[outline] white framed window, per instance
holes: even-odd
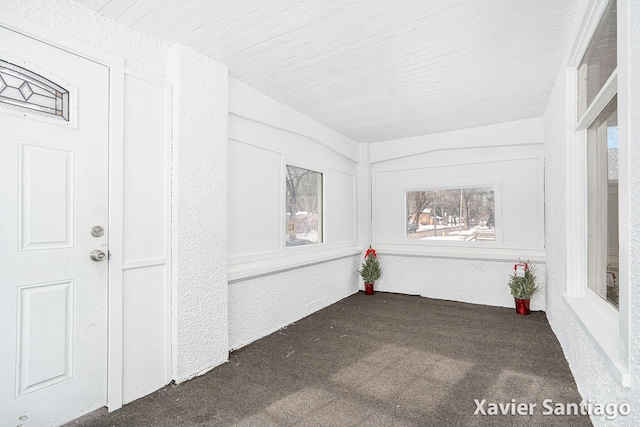
[[[612,371],[626,387],[629,383],[628,367],[629,351],[627,338],[629,325],[624,289],[626,285],[625,262],[621,257],[619,247],[628,237],[619,232],[626,222],[620,215],[624,210],[617,186],[625,179],[617,170],[626,166],[625,153],[626,141],[618,135],[617,0],[595,0],[584,24],[583,38],[578,40],[571,58],[567,75],[567,157],[567,300],[586,330],[610,363]]]
[[[616,53],[617,49],[616,0],[609,0],[604,6],[597,24],[574,70],[568,88],[574,92],[569,99],[574,99],[574,120],[569,119],[568,125],[573,134],[573,140],[569,141],[570,157],[573,161],[568,172],[571,193],[569,203],[570,213],[570,246],[576,250],[570,257],[569,273],[570,283],[569,295],[582,296],[588,288],[606,300],[606,286],[609,261],[608,257],[616,252],[616,246],[618,242],[617,209],[608,209],[610,194],[617,194],[617,163],[618,159],[617,122],[617,84]],[[611,146],[611,161],[609,161],[609,146]],[[608,179],[611,168],[612,179]],[[612,259],[614,265],[618,262]]]
[[[406,214],[406,239],[433,242],[496,242],[495,217],[495,189],[491,186],[472,186],[456,188],[441,188],[425,190],[414,190],[405,192]]]
[[[285,184],[286,188],[285,197],[286,206],[285,210],[286,236],[285,247],[303,246],[323,242],[323,199],[324,177],[323,173],[289,164],[287,164],[285,170]]]

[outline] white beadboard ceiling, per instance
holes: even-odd
[[[229,67],[230,75],[293,108],[360,142],[375,142],[541,116],[560,68],[578,0],[75,0],[102,14],[170,44],[180,42]]]

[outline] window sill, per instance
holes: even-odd
[[[394,244],[373,244],[379,254],[383,255],[387,255],[411,257],[425,257],[476,260],[505,261],[509,262],[520,259],[535,262],[543,262],[547,259],[545,250],[535,249],[510,249],[502,248],[434,246],[432,245],[426,246]]]
[[[231,283],[244,280],[282,272],[307,266],[326,262],[362,254],[363,250],[356,247],[349,247],[345,248],[333,249],[326,251],[318,251],[311,253],[299,254],[282,257],[258,260],[229,265],[228,264],[227,273],[228,282]]]
[[[578,319],[584,330],[596,344],[596,348],[599,350],[607,364],[611,370],[623,387],[631,387],[631,378],[625,362],[620,356],[619,312],[588,288],[584,297],[565,296],[566,300]]]

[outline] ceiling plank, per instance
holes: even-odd
[[[110,0],[104,7],[99,10],[100,14],[101,14],[110,18],[116,19],[123,13],[128,9],[133,6],[136,2],[135,0]]]
[[[359,141],[380,141],[538,116],[542,116],[560,68],[579,0],[326,0],[322,2],[293,0],[76,0],[106,16],[167,43],[181,43],[229,67],[230,75],[275,99]]]

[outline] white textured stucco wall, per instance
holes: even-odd
[[[628,93],[629,153],[630,211],[630,223],[629,272],[630,326],[631,331],[630,344],[632,365],[631,370],[632,377],[635,382],[634,395],[637,411],[635,419],[636,425],[640,425],[640,267],[640,190],[640,138],[640,2],[630,0],[622,1],[623,6],[627,8],[628,33],[626,37],[628,46],[628,67],[627,74],[629,79],[627,85]]]
[[[228,69],[181,45],[171,47],[171,79],[174,83],[173,119],[172,210],[173,221],[172,236],[173,268],[173,362],[174,378],[180,382],[228,360],[228,329],[226,264],[227,242],[226,220],[227,158],[227,129]]]
[[[357,281],[360,256],[351,256],[340,259],[237,282],[229,284],[229,341],[231,349],[237,349],[340,300],[358,291]]]
[[[630,195],[629,277],[630,335],[630,372],[632,384],[630,388],[624,388],[613,374],[607,362],[594,341],[586,332],[565,300],[567,252],[566,235],[567,230],[566,205],[566,167],[565,116],[566,112],[565,77],[563,70],[558,77],[544,117],[545,129],[546,187],[547,298],[547,317],[562,346],[582,397],[593,402],[608,403],[630,403],[631,415],[610,420],[593,416],[592,421],[595,426],[640,426],[640,315],[640,270],[637,266],[640,260],[640,193],[636,190],[640,184],[640,2],[620,0],[618,4],[619,19],[626,19],[629,25],[627,34],[624,25],[619,27],[618,47],[619,51],[619,90],[627,90],[627,95],[620,97],[619,101],[628,99],[629,132],[628,137],[630,169],[629,173]],[[620,113],[625,109],[622,105]]]
[[[566,159],[566,150],[564,142],[565,124],[565,111],[564,100],[565,94],[564,73],[561,73],[557,81],[544,117],[545,121],[545,201],[546,205],[545,216],[545,234],[547,261],[547,304],[549,312],[554,311],[566,290],[566,213],[565,209],[566,187],[565,165]],[[568,309],[565,305],[564,310]]]
[[[500,261],[436,258],[417,256],[398,256],[381,253],[379,257],[383,271],[383,275],[376,284],[376,290],[415,295],[432,298],[495,306],[514,307],[514,300],[510,293],[508,282],[514,263],[510,261]],[[545,278],[545,263],[535,263],[540,288],[531,301],[531,310],[544,310]]]
[[[166,68],[168,53],[168,46],[140,32],[132,30],[113,20],[100,15],[80,3],[69,0],[0,0],[0,7],[64,34],[124,58],[125,66],[129,68],[155,78],[166,80]]]
[[[631,373],[634,383],[633,395],[637,410],[635,418],[636,425],[640,425],[640,267],[640,190],[640,137],[640,2],[630,0],[622,1],[623,7],[627,9],[628,32],[625,43],[628,47],[627,92],[628,105],[629,143],[629,164],[630,220],[629,273],[630,325]]]

